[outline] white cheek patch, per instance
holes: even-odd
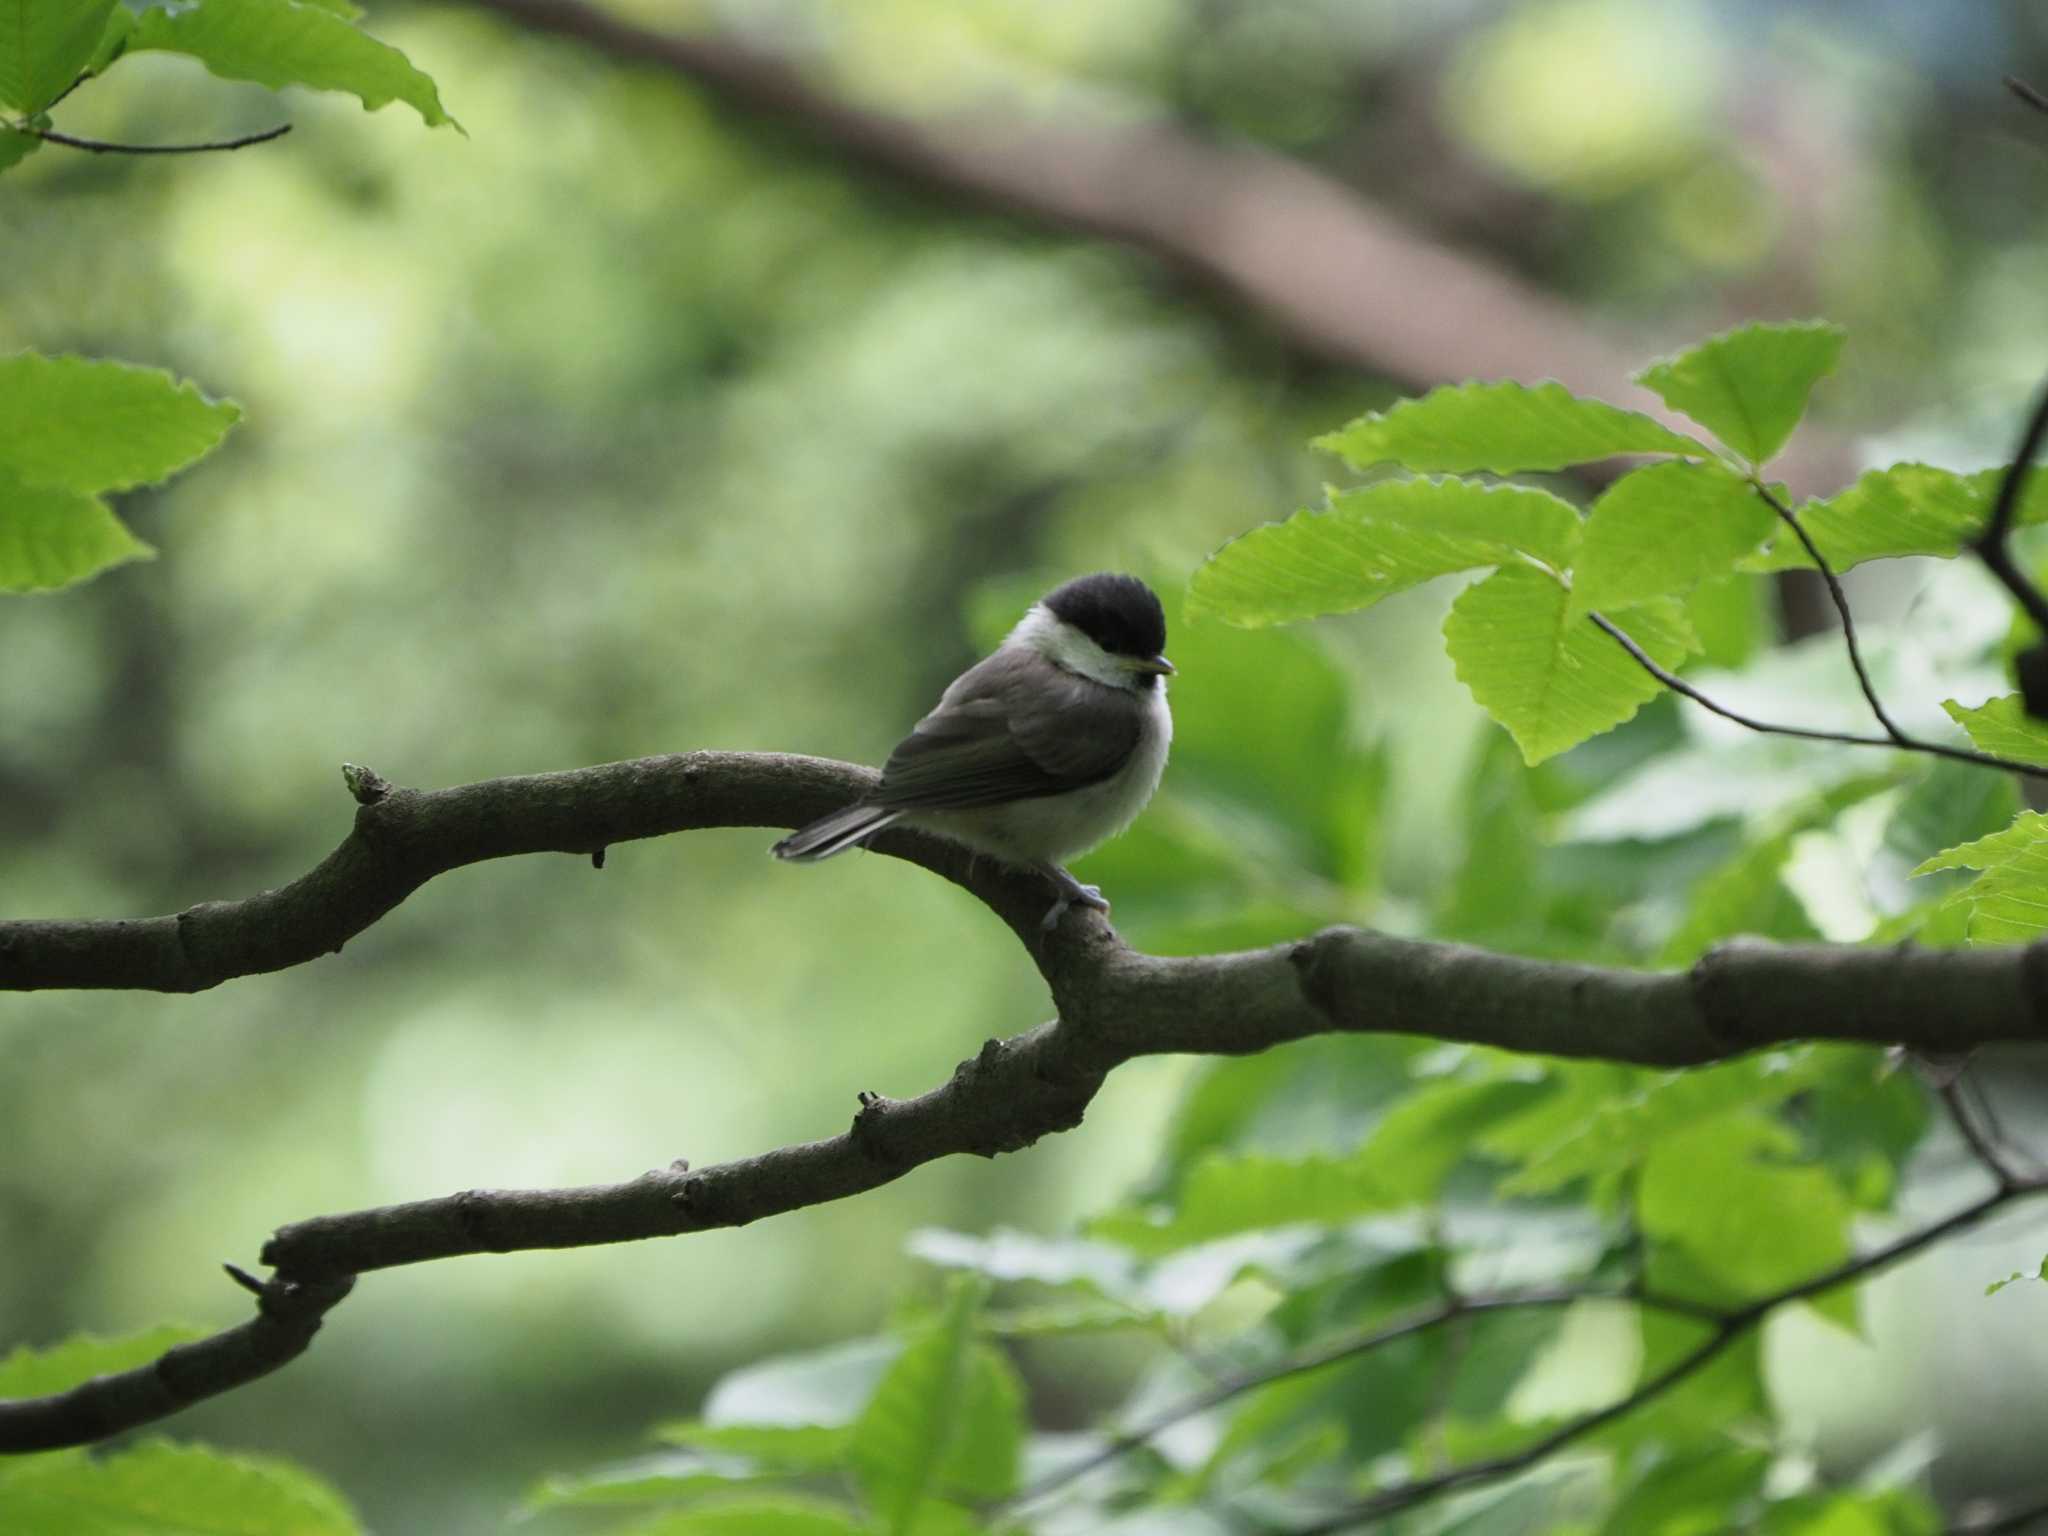
[[[1102,684],[1129,690],[1134,688],[1134,675],[1128,667],[1073,626],[1063,623],[1041,604],[1035,604],[1011,633],[1009,639],[1027,644],[1057,665]]]

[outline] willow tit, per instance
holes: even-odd
[[[813,822],[773,845],[776,857],[807,863],[833,857],[900,821],[1050,878],[1060,894],[1042,923],[1050,930],[1071,905],[1109,909],[1098,888],[1077,882],[1061,864],[1122,831],[1145,806],[1161,778],[1173,729],[1163,679],[1176,670],[1164,655],[1165,619],[1159,600],[1144,583],[1130,576],[1102,572],[1070,580],[1033,605],[996,651],[954,680],[937,704],[892,751],[877,788],[853,804]]]

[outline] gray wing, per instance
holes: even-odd
[[[895,809],[951,810],[1054,795],[1106,780],[1123,767],[1138,742],[1140,716],[1134,699],[1116,690],[1064,671],[1034,652],[1008,649],[990,656],[956,680],[939,703],[892,752],[868,804]]]

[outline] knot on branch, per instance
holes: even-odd
[[[359,805],[367,806],[382,800],[390,793],[393,786],[373,769],[366,766],[344,762],[341,770],[345,785]]]

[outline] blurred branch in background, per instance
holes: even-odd
[[[920,119],[861,106],[816,84],[804,61],[748,40],[644,28],[576,0],[468,0],[521,25],[575,39],[623,62],[667,70],[740,106],[801,130],[862,165],[977,205],[1144,249],[1257,314],[1308,357],[1372,371],[1412,388],[1474,377],[1554,380],[1612,398],[1631,395],[1629,352],[1610,343],[1583,311],[1473,255],[1458,252],[1403,224],[1324,173],[1259,147],[1210,143],[1175,125],[1080,107],[1054,116],[992,106]],[[1847,446],[1812,432],[1775,467],[1796,486],[1848,478]],[[1628,401],[1662,417],[1661,405]]]

